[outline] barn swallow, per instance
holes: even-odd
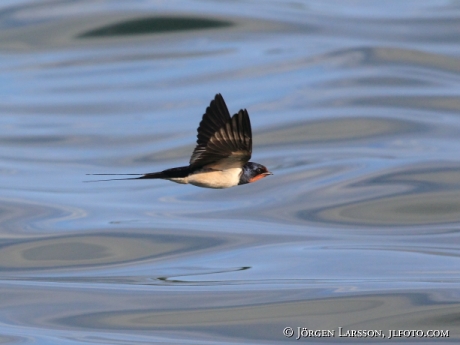
[[[96,175],[143,175],[138,177],[115,179],[113,180],[142,179],[163,179],[182,184],[191,184],[199,187],[221,189],[254,182],[272,174],[265,166],[249,161],[252,153],[252,131],[249,116],[246,109],[242,109],[236,114],[231,117],[225,102],[221,94],[217,94],[204,114],[197,130],[197,144],[193,152],[188,166],[178,167],[157,172],[142,174],[92,174]]]

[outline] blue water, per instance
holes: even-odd
[[[0,5],[0,323],[0,344],[272,344],[296,342],[298,328],[333,331],[334,338],[302,337],[298,342],[321,343],[458,343],[460,336],[460,116],[460,2],[456,1],[177,1],[3,1]],[[89,173],[146,173],[187,164],[194,147],[198,122],[216,93],[222,93],[232,114],[245,107],[250,114],[254,136],[252,160],[265,165],[275,174],[253,184],[222,190],[210,190],[158,180],[87,183]],[[385,336],[339,337],[348,330],[375,330]],[[390,338],[390,331],[416,330],[418,335]],[[282,334],[287,326],[295,331],[291,338]]]

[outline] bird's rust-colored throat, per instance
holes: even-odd
[[[264,174],[260,174],[250,179],[249,182],[252,183],[262,179],[270,175],[272,175],[272,173],[265,174],[264,172]]]

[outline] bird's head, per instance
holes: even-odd
[[[242,175],[241,174],[239,185],[243,184],[255,182],[269,175],[273,175],[266,167],[260,164],[252,162],[248,162],[243,166],[243,170]]]

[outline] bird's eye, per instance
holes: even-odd
[[[262,169],[261,168],[257,168],[256,171],[257,174],[261,174],[262,173]]]

